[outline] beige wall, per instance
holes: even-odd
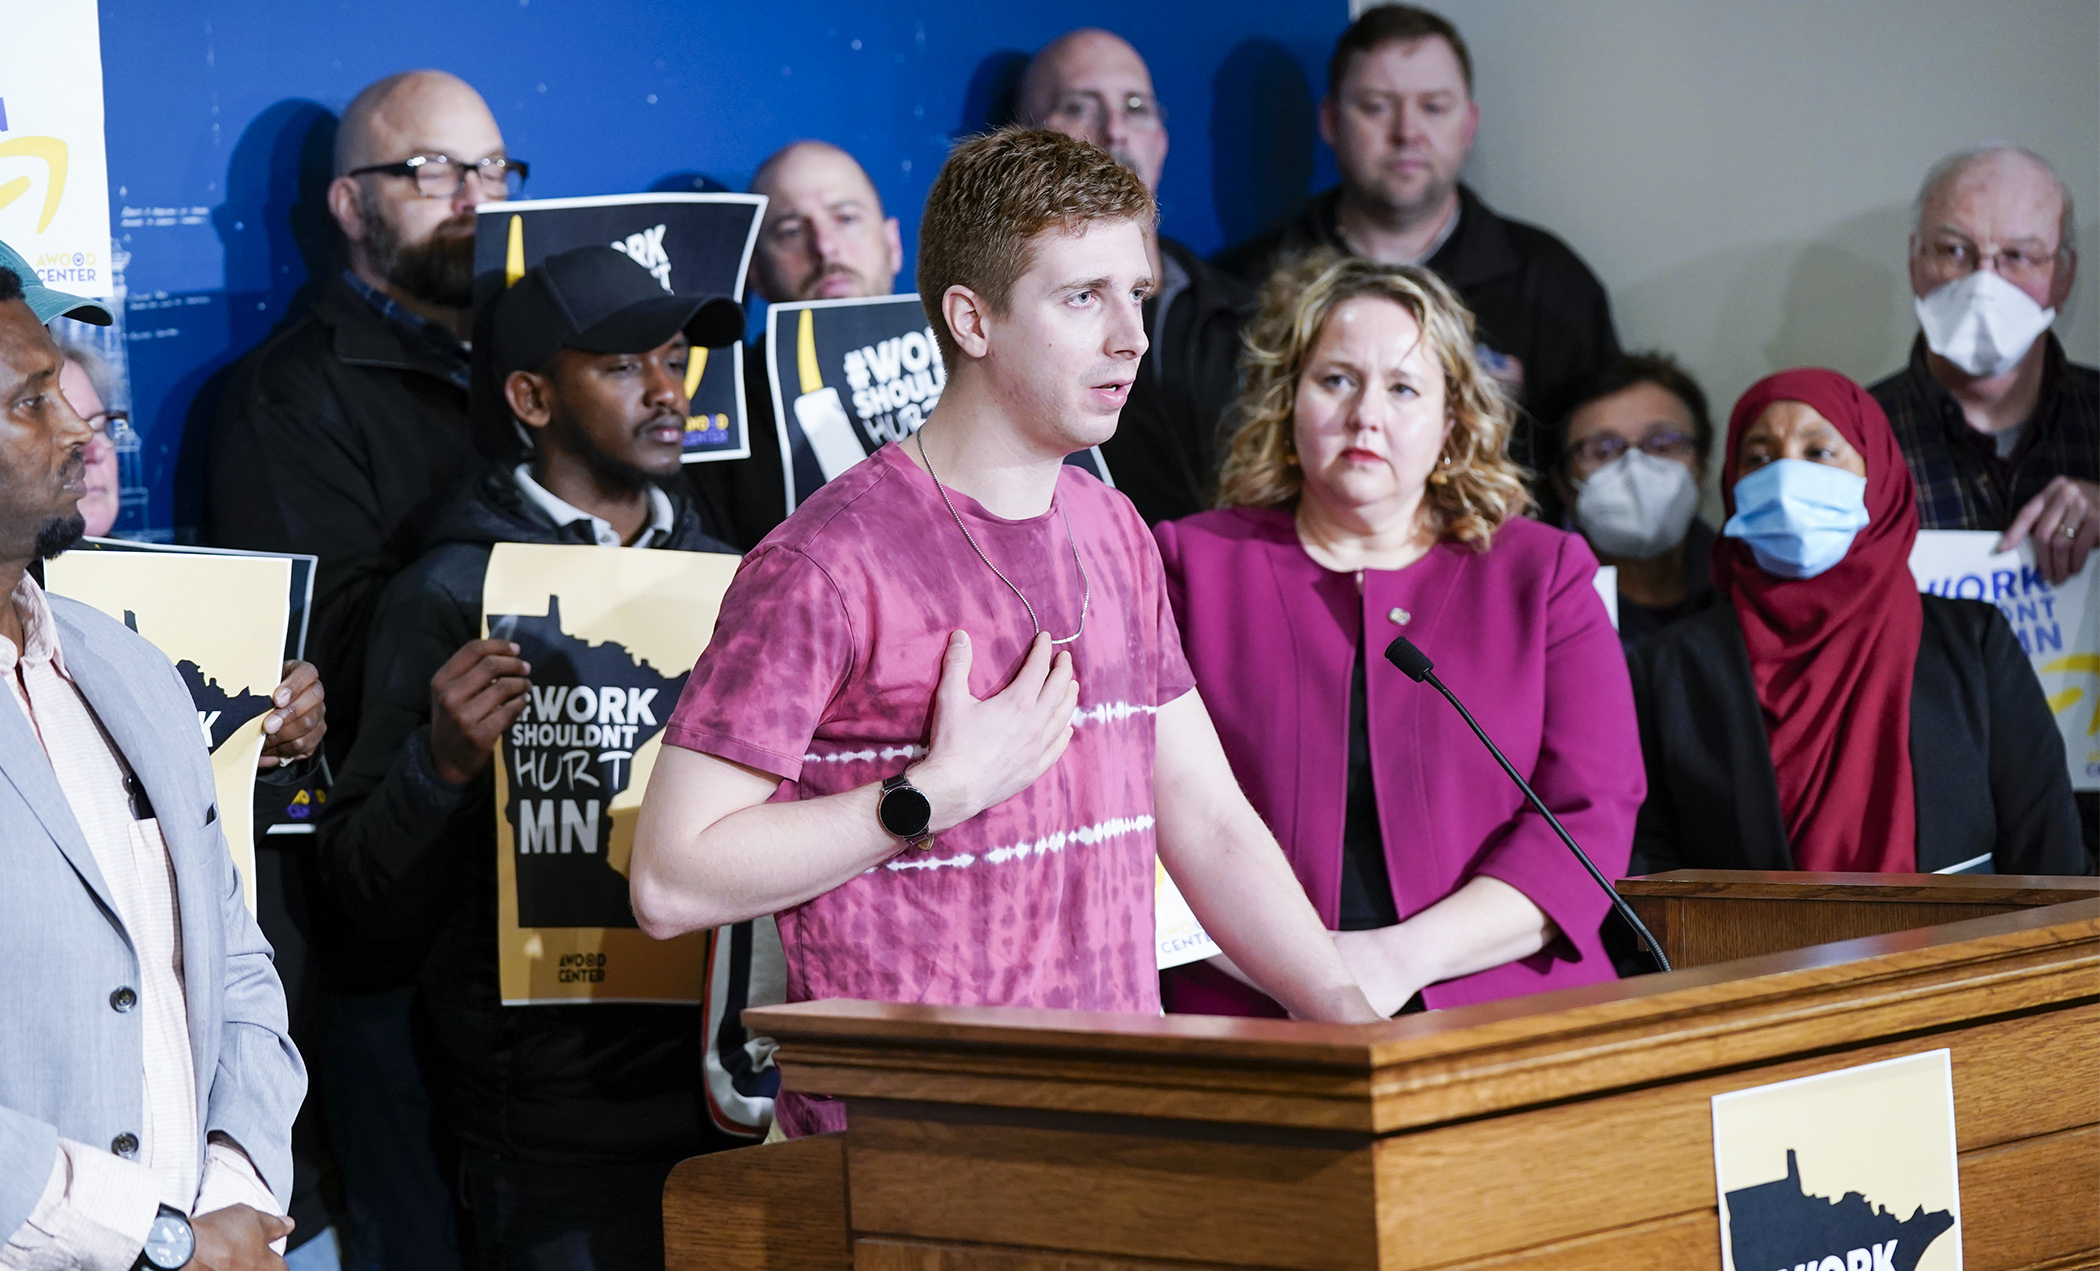
[[[1466,178],[1497,211],[1551,228],[1583,256],[1610,290],[1622,339],[1630,347],[1664,347],[1686,360],[1712,395],[1720,426],[1735,395],[1768,371],[1803,364],[1829,365],[1867,382],[1900,367],[1915,329],[1903,257],[1912,197],[1926,168],[1943,153],[1985,140],[2014,140],[2048,157],[2073,189],[2086,268],[2056,328],[2075,360],[2100,364],[2100,4],[2092,0],[1752,0],[1422,0],[1457,24],[1472,48],[1483,123]]]

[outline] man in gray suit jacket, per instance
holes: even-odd
[[[131,631],[84,605],[45,595],[28,568],[78,539],[87,427],[58,391],[61,356],[41,323],[67,311],[108,321],[99,306],[37,286],[0,267],[0,679],[0,958],[0,1116],[0,1266],[16,1271],[284,1271],[270,1244],[289,1234],[290,1127],[306,1086],[268,946],[248,913],[218,818],[212,777],[189,693],[163,654]]]

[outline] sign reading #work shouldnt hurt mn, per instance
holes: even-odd
[[[484,579],[483,604],[487,635],[516,642],[532,668],[528,707],[498,743],[495,770],[499,979],[504,1005],[625,1002],[700,1003],[706,983],[707,932],[654,942],[641,931],[629,905],[627,875],[639,807],[662,743],[661,732],[711,634],[721,600],[739,561],[733,554],[506,543],[494,546]]]
[[[760,195],[671,193],[495,202],[477,206],[474,272],[478,302],[496,286],[508,286],[548,256],[585,246],[609,245],[647,268],[667,293],[728,296],[742,302],[744,281],[766,199]],[[682,457],[687,463],[746,458],[749,454],[743,374],[743,344],[724,349],[693,348],[688,360],[685,386],[690,402]]]
[[[1938,1050],[1718,1095],[1711,1100],[1723,1271],[1961,1271],[1962,1255],[1950,1051]]]
[[[2084,791],[2100,790],[2100,580],[2100,552],[2092,556],[2080,572],[2058,586],[2046,583],[2035,566],[2031,542],[2011,553],[1993,554],[1997,533],[1977,531],[1921,531],[1910,558],[1910,568],[1922,592],[1991,603],[2004,615],[2034,667],[2063,739],[2073,789]]]

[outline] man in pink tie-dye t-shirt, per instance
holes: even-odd
[[[934,184],[921,225],[919,281],[949,374],[939,406],[915,438],[887,446],[822,489],[747,556],[670,722],[637,829],[631,879],[636,916],[658,937],[777,913],[792,1001],[826,998],[1150,1012],[1159,1010],[1153,935],[1155,853],[1164,858],[1199,917],[1242,972],[1302,1017],[1349,1022],[1376,1019],[1274,843],[1236,785],[1183,656],[1154,541],[1126,499],[1062,460],[1110,436],[1146,346],[1140,308],[1152,284],[1143,232],[1155,213],[1145,186],[1100,150],[1054,133],[1008,130],[959,146]],[[783,1093],[776,1110],[790,1135],[843,1126],[838,1106]]]

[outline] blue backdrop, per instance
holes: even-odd
[[[645,0],[450,0],[444,3],[251,0],[103,0],[101,15],[113,231],[127,251],[131,372],[153,523],[184,537],[195,523],[204,426],[225,367],[295,310],[308,273],[330,258],[332,227],[321,203],[336,112],[365,83],[395,70],[430,65],[460,74],[487,97],[513,155],[533,163],[530,193],[541,197],[692,188],[703,177],[739,190],[765,155],[798,136],[834,140],[860,157],[905,233],[907,284],[919,206],[952,138],[981,128],[1000,111],[1026,54],[1068,28],[1095,24],[1120,32],[1146,55],[1168,115],[1171,146],[1161,190],[1164,231],[1206,253],[1265,227],[1333,178],[1331,158],[1316,141],[1314,114],[1328,50],[1348,19],[1343,0],[1280,6],[1269,0],[1213,0],[1200,6],[1148,0],[1010,6],[942,0],[911,3],[670,4]]]

